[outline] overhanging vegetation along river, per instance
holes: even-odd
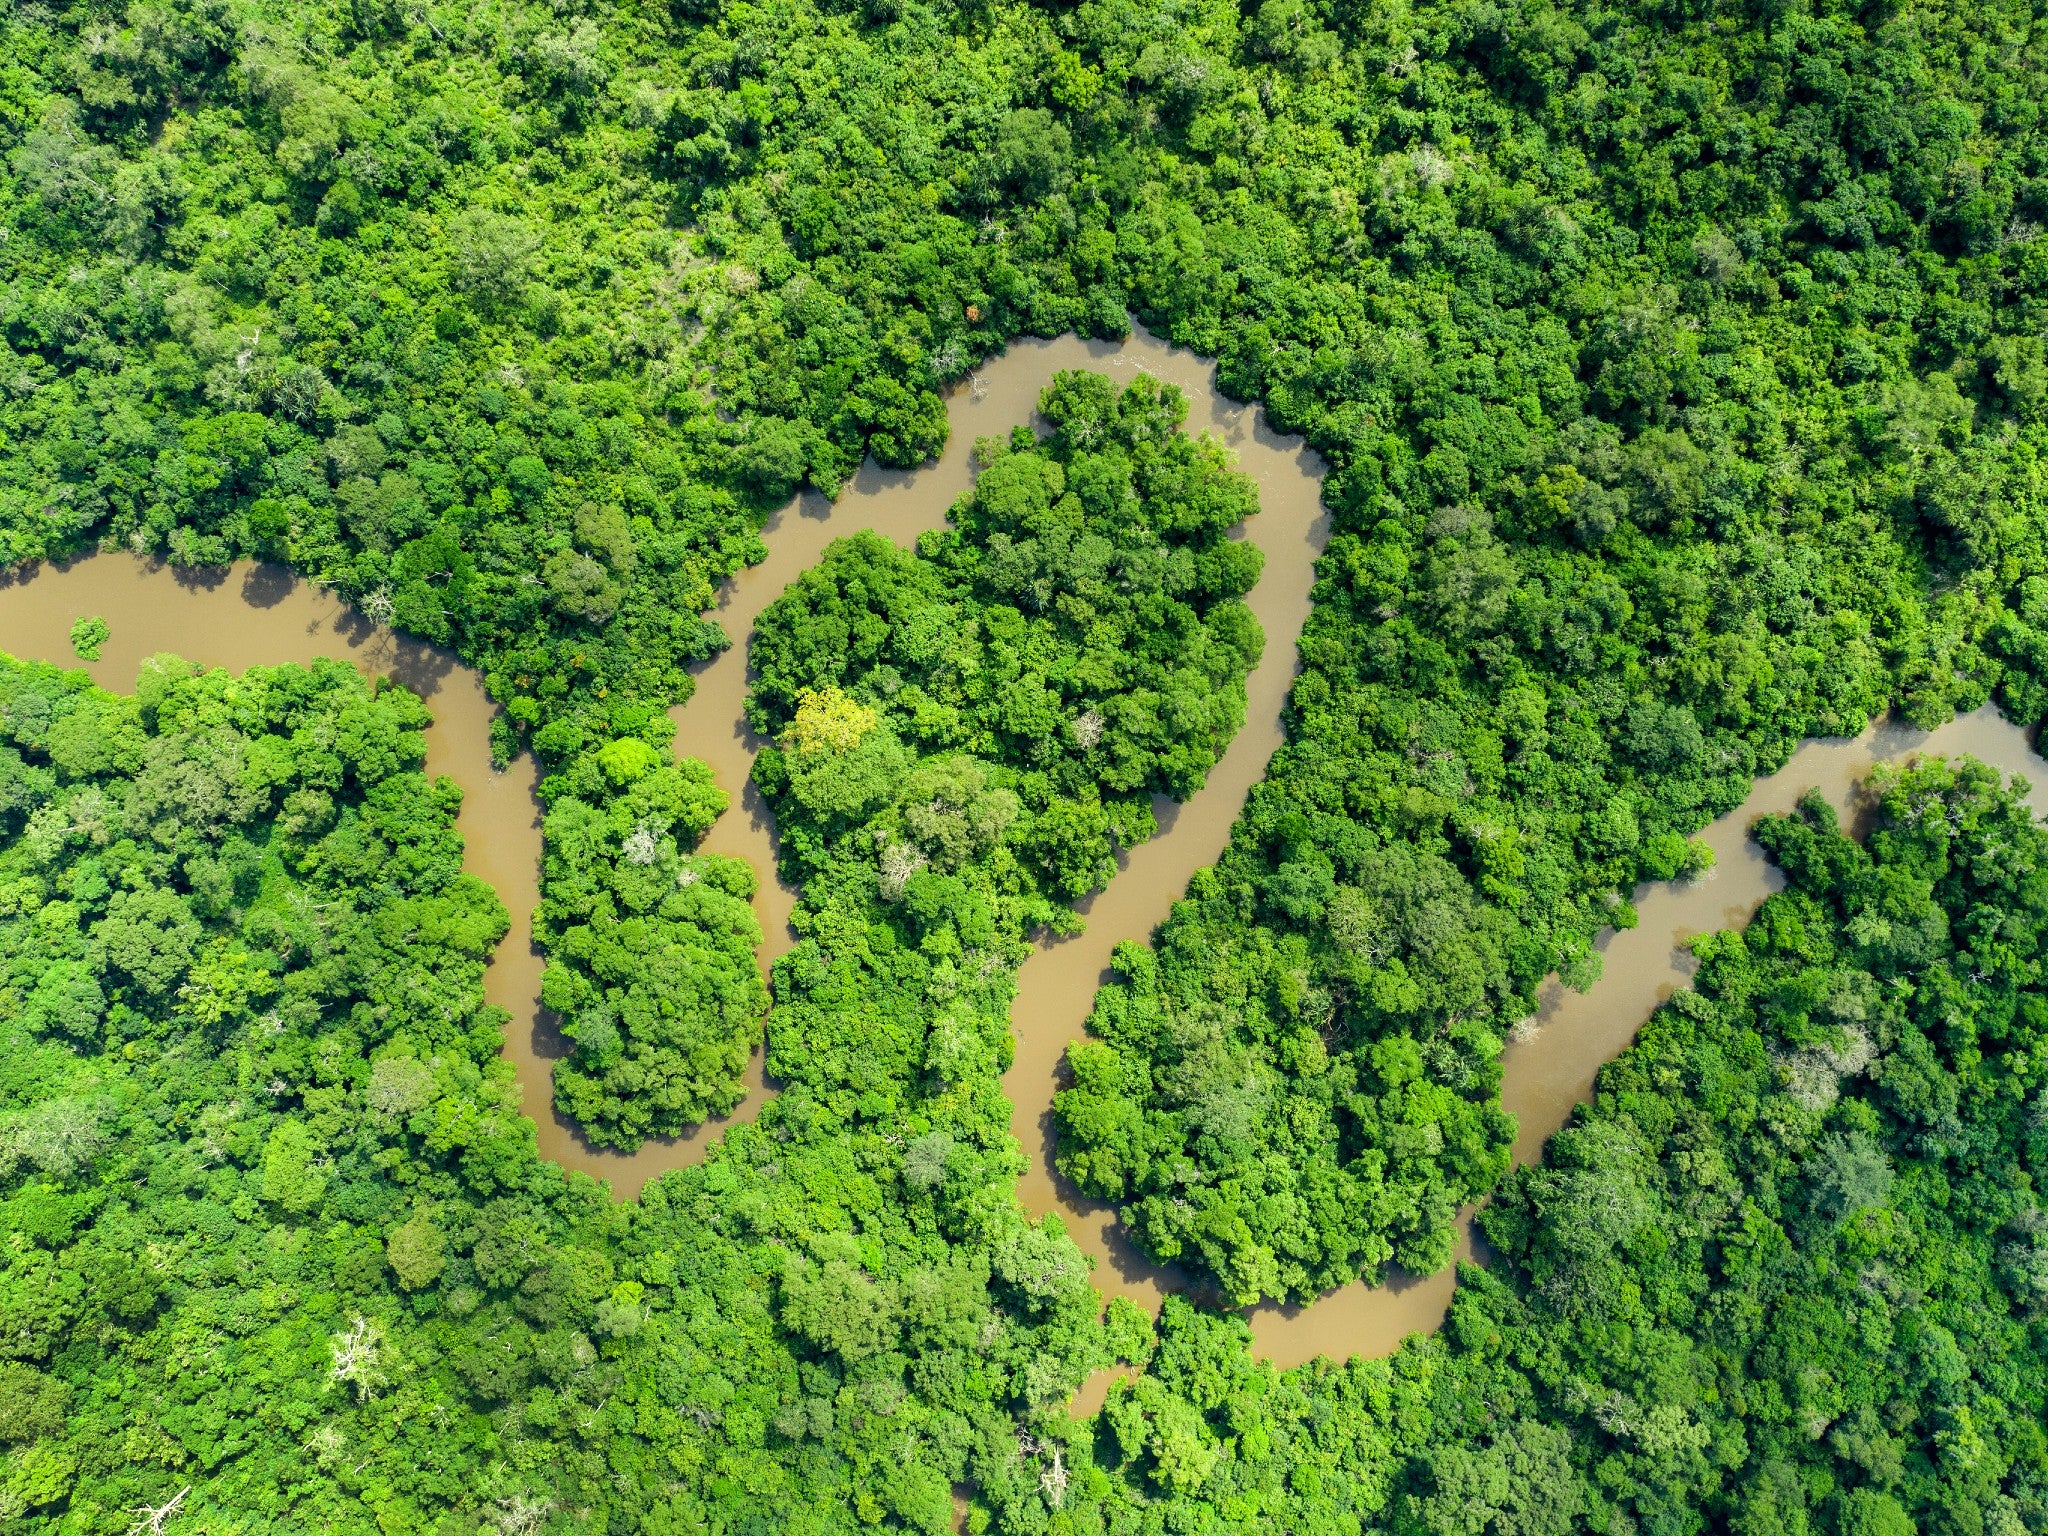
[[[794,894],[774,879],[773,824],[746,779],[759,743],[745,728],[745,639],[759,613],[836,538],[867,528],[904,543],[938,525],[970,481],[973,441],[1029,418],[1039,392],[1059,369],[1090,366],[1124,379],[1141,367],[1179,385],[1191,399],[1190,430],[1216,432],[1260,485],[1262,512],[1244,531],[1266,551],[1265,573],[1249,601],[1267,634],[1265,658],[1249,679],[1247,721],[1201,791],[1184,804],[1158,801],[1159,836],[1126,854],[1114,883],[1083,905],[1086,932],[1045,946],[1022,967],[1013,1018],[1017,1051],[1003,1082],[1028,1165],[1020,1193],[1034,1215],[1056,1211],[1097,1264],[1098,1289],[1152,1306],[1188,1279],[1148,1261],[1123,1239],[1108,1208],[1077,1201],[1053,1170],[1050,1103],[1066,1044],[1080,1035],[1115,944],[1149,936],[1193,874],[1221,853],[1245,796],[1282,740],[1282,715],[1326,524],[1319,505],[1320,467],[1314,456],[1214,390],[1212,368],[1139,332],[1120,346],[1067,339],[1019,343],[952,396],[950,445],[938,463],[915,471],[862,470],[835,504],[807,496],[784,508],[763,531],[769,557],[725,586],[717,615],[739,643],[699,669],[693,698],[676,712],[679,750],[706,759],[735,802],[709,833],[703,849],[743,857],[761,874],[762,965],[787,949]],[[328,593],[271,566],[183,572],[104,554],[0,587],[0,651],[70,663],[67,629],[80,614],[103,614],[114,634],[89,672],[105,687],[130,689],[142,658],[162,650],[233,669],[330,655],[394,677],[425,696],[434,714],[426,768],[462,784],[466,868],[496,888],[515,921],[489,972],[488,999],[512,1013],[506,1046],[536,1119],[543,1156],[607,1179],[626,1197],[666,1170],[698,1161],[726,1121],[622,1155],[590,1148],[552,1111],[549,1066],[561,1045],[539,1006],[540,959],[527,934],[538,891],[540,832],[530,757],[495,772],[488,752],[492,704],[478,677],[445,652],[369,624]],[[1584,996],[1549,983],[1540,1012],[1506,1049],[1503,1103],[1519,1120],[1516,1159],[1528,1161],[1590,1091],[1595,1071],[1691,973],[1690,935],[1741,922],[1782,879],[1747,840],[1748,824],[1816,787],[1841,806],[1873,763],[1921,752],[1969,753],[2008,772],[2048,775],[2021,731],[1986,708],[1928,734],[1885,725],[1851,741],[1812,742],[1704,834],[1719,862],[1707,878],[1645,887],[1636,894],[1637,926],[1606,937],[1603,978]],[[1284,1367],[1322,1355],[1382,1354],[1441,1320],[1454,1281],[1450,1270],[1377,1288],[1353,1284],[1306,1307],[1260,1308],[1251,1317],[1258,1353]],[[768,1098],[757,1055],[740,1118],[751,1118]]]

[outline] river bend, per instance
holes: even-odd
[[[763,533],[769,556],[723,584],[715,613],[738,644],[695,669],[694,696],[675,711],[678,750],[704,758],[734,800],[702,847],[746,859],[762,878],[755,904],[765,937],[762,966],[788,949],[795,893],[776,879],[772,820],[747,778],[759,742],[745,727],[745,642],[759,613],[836,538],[869,529],[909,545],[970,486],[972,442],[1032,418],[1038,394],[1057,370],[1088,366],[1123,380],[1140,368],[1179,385],[1190,399],[1190,429],[1218,434],[1258,483],[1262,510],[1241,532],[1266,552],[1264,575],[1248,601],[1266,631],[1265,655],[1248,680],[1247,720],[1200,792],[1184,804],[1158,802],[1160,835],[1126,855],[1113,882],[1083,905],[1085,932],[1040,948],[1022,967],[1012,1019],[1018,1049],[1003,1082],[1027,1165],[1019,1195],[1034,1216],[1059,1211],[1070,1233],[1095,1259],[1097,1288],[1155,1309],[1165,1292],[1192,1288],[1188,1277],[1138,1254],[1105,1207],[1081,1200],[1054,1172],[1051,1102],[1066,1044],[1080,1036],[1117,942],[1149,939],[1195,871],[1220,857],[1246,795],[1283,739],[1282,714],[1328,521],[1319,504],[1321,460],[1215,389],[1213,366],[1137,330],[1126,342],[1020,340],[952,393],[949,446],[937,463],[907,472],[864,466],[835,503],[807,494],[772,516]],[[486,974],[486,999],[512,1014],[506,1041],[544,1157],[609,1180],[627,1198],[665,1170],[701,1161],[727,1120],[623,1154],[589,1147],[552,1108],[551,1063],[565,1047],[538,1004],[541,960],[530,939],[542,844],[531,756],[499,773],[489,762],[491,703],[478,676],[447,652],[370,624],[330,593],[271,565],[183,572],[124,555],[105,554],[0,580],[0,651],[75,667],[68,627],[81,614],[103,614],[114,633],[88,671],[102,687],[131,690],[142,659],[161,650],[231,670],[332,656],[406,683],[430,704],[426,770],[461,783],[465,868],[494,887],[512,915],[512,929]],[[1706,879],[1640,887],[1635,929],[1603,936],[1604,978],[1585,996],[1547,983],[1538,1013],[1505,1049],[1503,1102],[1519,1121],[1516,1161],[1530,1162],[1652,1010],[1692,975],[1691,935],[1741,923],[1782,880],[1746,835],[1749,824],[1817,787],[1842,808],[1874,763],[1920,752],[1967,753],[2040,784],[2048,773],[2021,731],[1987,707],[1928,734],[1884,724],[1852,740],[1812,741],[1703,834],[1719,860]],[[1372,1288],[1354,1283],[1303,1307],[1261,1307],[1251,1314],[1256,1353],[1284,1368],[1318,1356],[1388,1355],[1405,1336],[1440,1324],[1455,1280],[1452,1270]],[[751,1120],[770,1096],[756,1051],[736,1120]],[[1077,1412],[1098,1405],[1108,1377],[1099,1375],[1076,1401]],[[1458,1252],[1471,1253],[1468,1217]]]

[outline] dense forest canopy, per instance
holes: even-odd
[[[244,1529],[699,1530],[714,1522],[786,1530],[950,1526],[952,1484],[973,1479],[990,1507],[1045,1512],[1040,1468],[1014,1464],[1020,1422],[1067,1425],[1061,1403],[1109,1350],[1081,1256],[1055,1227],[1032,1228],[1017,1207],[998,1066],[1024,912],[1000,899],[1018,797],[990,783],[964,818],[988,837],[905,893],[879,889],[864,825],[835,850],[860,880],[824,882],[778,987],[805,1026],[777,1035],[781,1096],[701,1167],[668,1176],[630,1206],[538,1159],[480,978],[507,919],[489,890],[461,872],[455,785],[421,775],[423,706],[338,664],[206,674],[162,656],[132,699],[97,692],[78,674],[0,662],[0,1231],[0,1437],[9,1446],[0,1509],[49,1528],[126,1530],[141,1503]],[[943,755],[908,777],[924,795],[995,769]],[[695,868],[666,838],[625,885]],[[598,753],[598,770],[655,756],[645,738],[623,736]],[[833,734],[858,707],[843,693],[816,750],[859,750]]]
[[[757,678],[747,709],[757,730],[790,737],[757,760],[755,778],[788,803],[777,824],[787,860],[803,873],[888,793],[904,804],[900,828],[875,828],[888,882],[915,878],[887,873],[889,850],[939,871],[1022,815],[1019,863],[1051,900],[1074,900],[1114,874],[1113,851],[1150,835],[1152,794],[1184,798],[1196,789],[1245,718],[1244,678],[1264,647],[1259,625],[1241,600],[1258,581],[1260,548],[1228,534],[1258,507],[1253,482],[1229,468],[1221,446],[1183,433],[1188,404],[1176,388],[1142,375],[1120,392],[1100,373],[1060,373],[1039,400],[1052,433],[1040,441],[1027,426],[977,445],[977,483],[953,510],[953,527],[924,537],[915,556],[869,534],[837,545],[760,617],[749,658]],[[926,760],[1000,787],[1018,805],[982,828],[968,804],[982,791],[906,789],[900,777]]]
[[[479,980],[505,914],[459,867],[454,786],[420,776],[419,702],[336,665],[202,674],[166,656],[127,700],[45,667],[2,666],[0,1221],[0,1400],[8,1514],[45,1529],[123,1530],[137,1506],[263,1529],[763,1529],[948,1528],[948,1482],[975,1481],[975,1528],[1383,1531],[2027,1532],[2048,1516],[2048,1218],[2037,1187],[2048,1146],[2043,940],[2048,930],[2048,829],[1976,764],[1880,771],[1876,826],[1859,845],[1816,797],[1758,833],[1792,881],[1744,931],[1702,938],[1700,975],[1601,1076],[1601,1097],[1488,1207],[1491,1267],[1464,1271],[1447,1332],[1384,1361],[1324,1362],[1282,1375],[1251,1361],[1243,1322],[1169,1300],[1157,1324],[1121,1301],[1101,1324],[1078,1252],[1017,1215],[997,1069],[1009,991],[1006,968],[955,964],[1003,847],[967,857],[950,907],[889,891],[853,835],[779,981],[814,1026],[777,1059],[788,1089],[701,1168],[667,1176],[632,1206],[536,1160]],[[1114,1353],[1140,1364],[1093,1422],[1067,1419],[1064,1393]],[[845,724],[865,708],[845,694],[784,734],[791,750],[859,751]],[[923,1034],[903,1056],[815,1032],[844,1017]],[[1019,952],[1016,918],[996,902],[994,943]]]
[[[469,1265],[467,1300],[439,1309],[436,1280],[464,1275],[465,1236],[523,1257],[567,1216],[604,1223],[602,1194],[537,1167],[508,1066],[498,1060],[504,1013],[483,1006],[481,974],[508,920],[491,891],[461,871],[454,784],[421,775],[426,709],[405,691],[370,688],[344,664],[206,674],[160,656],[132,699],[98,693],[78,674],[0,662],[1,1006],[6,1257],[0,1280],[0,1431],[10,1443],[6,1516],[39,1519],[60,1508],[73,1529],[126,1529],[138,1503],[162,1504],[183,1484],[206,1484],[191,1506],[296,1527],[365,1508],[334,1476],[348,1462],[417,1469],[420,1490],[391,1496],[447,1504],[487,1471],[477,1444],[435,1446],[430,1409],[450,1394],[412,1373],[423,1349],[495,1370],[487,1342],[509,1327],[536,1338]],[[365,1405],[399,1381],[413,1413],[380,1420]]]
[[[495,740],[546,769],[548,987],[573,1040],[556,1099],[595,1139],[629,1145],[728,1107],[762,1015],[745,871],[691,851],[720,799],[660,721],[723,636],[705,612],[782,498],[938,448],[943,390],[1016,335],[1148,325],[1221,361],[1224,386],[1324,453],[1332,524],[1281,754],[1155,946],[1125,949],[1058,1107],[1062,1166],[1140,1237],[1247,1302],[1448,1259],[1451,1215],[1506,1172],[1499,1044],[1550,971],[1584,986],[1635,882],[1698,868],[1693,833],[1808,734],[1998,702],[2029,726],[2048,711],[2048,574],[2037,467],[2047,404],[2041,22],[2022,5],[1351,0],[773,1],[21,0],[0,17],[0,530],[9,562],[113,545],[189,564],[276,557],[478,665],[504,709]],[[1183,1306],[1097,1318],[1077,1250],[1019,1212],[999,1079],[1014,961],[1148,824],[1145,795],[1192,789],[1241,720],[1247,568],[1219,530],[1250,507],[1220,461],[1173,436],[1164,398],[1111,401],[1079,383],[1049,432],[997,443],[954,528],[917,551],[840,546],[763,626],[756,711],[804,940],[775,974],[777,1104],[630,1207],[535,1163],[475,981],[501,915],[456,868],[448,791],[417,774],[418,704],[335,671],[145,676],[132,703],[36,668],[5,674],[5,1085],[4,1511],[50,1528],[127,1530],[139,1504],[251,1529],[943,1529],[964,1482],[975,1529],[2010,1532],[2043,1524],[2036,831],[1978,774],[1899,778],[1865,852],[1809,814],[1767,834],[1795,881],[1608,1074],[1612,1093],[1494,1201],[1495,1270],[1467,1273],[1447,1336],[1396,1357],[1274,1374],[1250,1362],[1239,1322]],[[1111,1357],[1143,1364],[1094,1425],[1065,1420],[1065,1391]]]
[[[1238,1294],[1300,1293],[1393,1256],[1440,1258],[1447,1213],[1500,1169],[1492,1053],[1544,973],[1591,978],[1590,940],[1637,877],[1685,868],[1684,836],[1809,731],[1846,729],[1890,703],[1928,720],[1996,693],[2038,716],[2046,588],[2032,480],[2045,372],[2037,326],[2036,49],[2027,12],[1163,5],[445,7],[139,3],[19,6],[5,21],[6,535],[17,558],[108,540],[190,561],[270,552],[482,664],[506,709],[501,741],[563,761],[638,729],[720,637],[700,616],[766,507],[803,482],[832,492],[863,453],[912,464],[944,434],[937,390],[1019,331],[1120,331],[1129,312],[1223,361],[1223,380],[1326,453],[1336,524],[1289,744],[1189,927],[1189,945],[1227,951],[1211,974],[1162,973],[1173,1010],[1237,1015],[1219,1049],[1275,1085],[1228,1144],[1133,1147],[1116,1124],[1191,1113],[1144,1065],[1164,1045],[1138,1020],[1069,1119],[1074,1168],[1124,1201],[1153,1246],[1214,1267]],[[1377,1107],[1355,1117],[1281,1043],[1338,997],[1356,1021],[1329,1053]],[[1416,1138],[1391,1133],[1411,1096],[1363,1052],[1405,1036],[1425,1061]],[[1198,1219],[1165,1219],[1152,1167],[1184,1158],[1211,1175]],[[1284,1103],[1319,1150],[1299,1176],[1271,1165]],[[1372,893],[1408,870],[1428,897],[1390,907]],[[1355,1147],[1382,1155],[1380,1183],[1350,1173]],[[1479,934],[1469,956],[1436,942],[1447,923]],[[685,1119],[717,1101],[707,1086],[676,1100]]]
[[[2041,955],[2048,916],[2048,830],[1981,764],[1934,762],[1876,775],[1877,820],[1864,844],[1843,835],[1818,795],[1757,831],[1791,881],[1742,931],[1702,936],[1697,982],[1656,1012],[1633,1047],[1602,1070],[1597,1101],[1502,1187],[1480,1218],[1491,1249],[1487,1268],[1465,1267],[1445,1331],[1387,1360],[1273,1373],[1247,1361],[1241,1325],[1169,1301],[1146,1375],[1112,1388],[1096,1447],[1114,1473],[1084,1528],[1562,1535],[1577,1530],[1898,1535],[1916,1531],[2018,1536],[2048,1523],[2048,1218],[2040,1188],[2048,1151],[2048,1091],[2039,1062],[2048,1012]]]
[[[1426,1271],[1448,1259],[1452,1213],[1499,1178],[1512,1133],[1497,1109],[1498,1045],[1548,971],[1589,984],[1597,926],[1630,920],[1626,892],[1696,864],[1686,838],[1808,733],[1852,731],[1887,704],[1929,723],[1996,691],[2029,723],[2042,713],[2034,636],[2043,557],[2034,470],[2040,418],[2023,379],[2040,343],[2029,19],[1920,10],[1844,15],[1453,9],[1343,14],[1335,35],[1276,5],[1253,24],[1244,90],[1166,110],[1147,162],[1163,191],[1128,221],[1180,253],[1134,269],[1134,295],[1333,458],[1328,499],[1338,521],[1305,640],[1293,730],[1223,861],[1103,1003],[1060,1109],[1064,1167],[1088,1191],[1117,1201],[1152,1250],[1212,1269],[1234,1297],[1305,1296],[1392,1259]]]
[[[742,860],[690,851],[727,803],[699,760],[674,761],[665,750],[674,726],[655,714],[635,733],[587,750],[542,782],[545,848],[544,897],[534,934],[552,953],[543,977],[542,1003],[558,1015],[575,1052],[554,1068],[555,1100],[594,1144],[636,1146],[647,1134],[672,1134],[735,1106],[768,1001],[754,958],[763,935],[749,904],[757,878]]]

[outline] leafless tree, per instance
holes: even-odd
[[[659,820],[639,822],[622,842],[621,855],[627,863],[642,867],[653,865],[659,855],[660,839],[667,827]]]
[[[346,1382],[353,1385],[360,1400],[367,1400],[385,1379],[380,1359],[384,1333],[382,1324],[359,1313],[354,1315],[349,1329],[331,1336],[332,1363],[330,1370],[330,1385]]]
[[[180,1512],[184,1500],[192,1489],[188,1485],[160,1507],[140,1506],[134,1511],[139,1518],[128,1528],[127,1536],[162,1536],[167,1522]]]
[[[530,1499],[522,1493],[499,1499],[499,1509],[494,1521],[499,1536],[530,1536],[541,1529],[554,1507],[546,1500]]]
[[[1064,1464],[1062,1451],[1056,1447],[1052,1449],[1050,1462],[1041,1470],[1040,1481],[1041,1492],[1054,1510],[1062,1509],[1068,1488],[1069,1478]]]
[[[900,900],[905,892],[909,878],[927,865],[927,857],[911,844],[900,842],[890,842],[884,848],[880,856],[879,894],[882,900],[889,902]]]

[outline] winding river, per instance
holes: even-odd
[[[1153,1308],[1168,1291],[1198,1288],[1186,1274],[1150,1262],[1123,1237],[1109,1208],[1080,1200],[1052,1169],[1051,1101],[1066,1044],[1080,1035],[1116,942],[1149,938],[1193,873],[1220,856],[1247,793],[1283,740],[1282,714],[1326,528],[1318,457],[1215,390],[1212,366],[1137,330],[1125,343],[1022,340],[953,392],[949,446],[937,463],[909,472],[865,466],[835,503],[804,495],[777,513],[763,531],[769,557],[724,584],[716,615],[736,639],[832,539],[867,528],[903,543],[938,525],[970,482],[972,442],[1026,420],[1056,370],[1088,366],[1125,379],[1139,368],[1179,384],[1191,401],[1190,429],[1217,433],[1259,484],[1262,511],[1243,532],[1266,552],[1265,574],[1249,601],[1267,633],[1265,658],[1249,679],[1247,721],[1199,793],[1184,804],[1158,802],[1160,835],[1122,858],[1116,880],[1085,904],[1086,931],[1043,947],[1023,965],[1013,1017],[1017,1053],[1003,1083],[1028,1165],[1019,1193],[1033,1215],[1055,1212],[1096,1263],[1097,1288]],[[80,614],[102,614],[114,632],[89,672],[103,687],[131,689],[143,658],[161,650],[231,669],[332,656],[396,678],[425,697],[433,713],[425,767],[461,783],[465,867],[497,889],[514,922],[486,977],[486,998],[511,1012],[507,1043],[545,1157],[605,1178],[626,1198],[664,1171],[700,1161],[724,1125],[754,1117],[770,1096],[757,1051],[736,1116],[625,1155],[588,1147],[553,1109],[549,1066],[565,1047],[538,1003],[541,961],[528,932],[538,893],[540,829],[532,758],[493,771],[487,733],[494,710],[479,677],[446,652],[368,623],[335,596],[271,565],[182,572],[124,555],[105,554],[0,578],[0,650],[74,666],[67,630]],[[1604,978],[1585,996],[1547,984],[1538,1013],[1505,1050],[1503,1100],[1520,1124],[1515,1159],[1528,1162],[1591,1090],[1597,1067],[1626,1046],[1645,1017],[1691,975],[1690,935],[1742,922],[1782,880],[1746,836],[1748,824],[1817,786],[1842,808],[1872,764],[1918,752],[1967,753],[2040,784],[2048,773],[2021,731],[1987,707],[1928,734],[1883,724],[1852,740],[1810,741],[1739,808],[1704,831],[1720,862],[1704,880],[1647,885],[1636,891],[1637,927],[1603,936]],[[676,711],[679,750],[705,758],[734,800],[702,846],[746,859],[758,871],[763,967],[788,948],[795,893],[776,880],[772,820],[747,778],[758,742],[745,727],[743,643],[696,668],[694,695]],[[1383,1355],[1442,1322],[1454,1280],[1450,1269],[1373,1288],[1352,1284],[1303,1307],[1261,1307],[1250,1314],[1257,1354],[1284,1368],[1320,1356]],[[1100,1404],[1106,1373],[1077,1396],[1077,1413]],[[1458,1252],[1472,1252],[1469,1216]]]

